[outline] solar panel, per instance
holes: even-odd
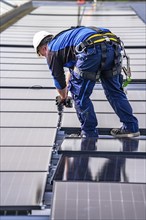
[[[56,128],[0,128],[1,140],[1,146],[53,146],[56,134]]]
[[[53,128],[57,127],[58,119],[58,114],[54,112],[48,113],[38,113],[40,112],[32,113],[30,112],[26,113],[20,112],[14,113],[8,112],[4,112],[2,113],[1,114],[1,127],[37,127],[48,127]]]
[[[48,80],[41,78],[43,79],[33,79],[25,78],[27,79],[23,78],[1,78],[1,87],[27,87],[31,88],[36,87],[40,88],[43,87],[53,87],[54,89],[54,83],[52,79],[46,79]],[[22,66],[22,69],[24,69],[24,66]],[[30,69],[32,69],[31,67]]]
[[[43,64],[45,65],[47,64],[45,59],[36,59],[38,58],[34,59],[31,59],[27,57],[28,58],[24,57],[25,58],[21,57],[23,58],[19,57],[14,57],[16,58],[12,57],[2,57],[1,59],[1,63],[6,64],[19,64],[17,63],[22,64],[30,64],[35,65],[33,64],[38,65],[38,64],[43,65]],[[140,62],[139,60],[138,64]],[[141,61],[142,63],[142,60]]]
[[[5,210],[9,209],[18,210],[18,209],[22,210],[40,208],[41,210],[43,199],[44,189],[46,182],[47,172],[1,172],[0,175],[0,179],[1,179],[0,183],[0,187],[1,197],[0,202],[1,210]]]
[[[36,87],[33,87],[29,89],[19,89],[19,90],[15,88],[11,89],[10,88],[8,89],[1,88],[0,91],[1,96],[0,98],[3,99],[10,99],[27,100],[44,100],[51,99],[55,100],[55,98],[57,95],[57,91],[54,89],[49,89],[49,91],[48,93],[48,89],[40,89]]]
[[[106,112],[110,113],[113,113],[114,111],[106,99],[106,101],[95,100],[97,101],[92,101],[93,105],[94,105],[94,109],[96,113],[108,113]],[[146,111],[146,101],[141,102],[135,101],[130,101],[131,106],[132,106],[134,114],[135,113],[145,113]],[[74,108],[68,109],[70,108],[64,108],[64,111],[67,112],[76,112]]]
[[[0,48],[2,57],[1,85],[7,87],[7,89],[1,89],[1,99],[8,99],[3,101],[1,111],[8,111],[7,113],[2,113],[2,126],[6,126],[1,129],[1,151],[3,158],[1,162],[0,192],[2,192],[1,197],[0,204],[3,209],[24,209],[43,208],[43,194],[45,190],[45,186],[48,173],[47,168],[49,164],[51,151],[56,135],[57,130],[56,125],[58,120],[54,100],[57,94],[49,71],[44,59],[38,59],[32,47],[32,39],[35,32],[46,29],[55,34],[71,26],[76,26],[77,22],[77,18],[78,8],[76,2],[74,7],[69,5],[65,6],[60,2],[60,6],[56,8],[56,3],[51,3],[35,2],[35,4],[49,4],[34,10],[1,33],[1,43],[6,45]],[[145,219],[144,211],[145,193],[145,185],[136,183],[146,183],[145,166],[145,152],[144,139],[135,139],[131,142],[121,142],[111,138],[104,140],[99,139],[94,153],[88,155],[88,146],[82,146],[82,152],[79,150],[82,144],[80,139],[65,139],[59,151],[63,154],[56,170],[54,177],[55,179],[68,181],[62,186],[63,182],[55,182],[52,212],[52,220],[87,220],[106,220],[141,220]],[[128,6],[120,7],[114,4],[111,8],[101,5],[101,10],[93,11],[90,4],[87,4],[83,20],[82,25],[96,25],[108,27],[124,41],[126,46],[133,46],[140,47],[145,45],[145,25],[138,17],[134,11]],[[100,84],[98,84],[93,92],[92,97],[96,101],[95,108],[97,112],[103,111],[97,118],[99,119],[99,126],[103,129],[107,129],[109,116],[111,119],[110,127],[116,125],[115,127],[119,127],[119,120],[108,113],[113,111],[107,106],[107,102]],[[145,49],[140,48],[136,49],[129,49],[128,53],[132,54],[131,65],[133,79],[145,79]],[[144,84],[133,84],[128,91],[128,98],[135,101],[132,103],[135,113],[143,113],[145,108],[145,95]],[[76,120],[74,109],[65,109],[63,120],[63,128],[68,129],[81,126]],[[137,114],[139,119],[141,128],[146,128],[144,114]],[[29,218],[42,218],[45,216],[26,216]],[[71,153],[71,149],[76,153],[68,156],[67,152]],[[18,111],[19,113],[14,114],[9,111]],[[46,91],[45,87],[53,88]],[[54,111],[55,113],[51,115],[49,111]],[[70,185],[69,180],[75,180]],[[108,111],[107,116],[103,112]],[[98,103],[102,100],[99,108]],[[61,188],[57,185],[61,183]],[[54,128],[47,128],[51,126]],[[82,182],[77,183],[78,180]],[[106,183],[110,181],[113,183]]]
[[[107,137],[103,135],[104,136],[99,136],[99,137],[98,141],[96,138],[65,138],[58,151],[58,153],[70,153],[75,152],[86,153],[90,153],[88,152],[95,154],[95,152],[99,153],[100,152],[106,153],[104,152],[113,153],[129,153],[131,152],[132,154],[137,153],[146,153],[146,147],[145,143],[146,139],[144,136],[144,139],[140,140],[135,138],[131,139],[127,138],[128,139],[121,138],[123,139],[107,139]]]
[[[65,6],[61,7],[62,5],[60,4],[60,9],[59,9],[57,7],[55,11],[53,6],[51,6],[51,2],[49,5],[49,8],[45,6],[41,6],[41,7],[31,12],[31,14],[38,14],[39,12],[40,16],[42,14],[47,14],[45,13],[49,14],[48,13],[56,15],[57,14],[63,15],[63,13],[64,15],[63,10],[67,11],[68,16],[69,14],[73,14],[77,15],[78,9],[77,10],[77,5],[72,5],[72,7],[70,8]],[[123,14],[126,15],[135,15],[135,12],[131,10],[123,10],[125,11],[118,9],[120,10],[116,9],[118,10],[114,10],[110,11],[112,10],[106,11],[108,10],[104,11],[106,10],[100,10],[100,7],[97,14],[97,11],[94,11],[93,13],[94,15],[98,15],[98,16],[102,14],[117,15]],[[88,5],[86,6],[87,12],[88,13],[89,8],[88,7]],[[86,14],[86,10],[85,9],[85,13],[87,16],[88,14]],[[61,9],[62,7],[62,10],[60,10]],[[36,2],[35,4],[37,4]],[[92,16],[91,14],[90,16]],[[90,5],[89,6],[90,8]]]
[[[46,100],[48,101],[38,100],[40,101],[35,100],[31,101],[27,100],[2,100],[0,101],[1,105],[1,109],[0,110],[4,112],[14,112],[12,111],[19,112],[47,112],[51,114],[53,112],[57,112],[57,107],[55,101],[56,100]]]
[[[101,27],[109,27],[107,28],[114,27],[123,27],[124,25],[124,28],[132,27],[135,28],[135,26],[143,27],[144,29],[145,25],[142,20],[140,20],[137,16],[134,20],[133,17],[134,16],[129,17],[125,16],[121,17],[120,16],[115,18],[115,16],[111,16],[106,18],[106,16],[102,17],[99,17],[98,19],[98,23],[101,24]],[[89,20],[88,17],[83,17],[82,24],[87,26],[91,24],[91,21],[93,26],[97,26],[97,18],[95,17],[91,17]]]
[[[121,127],[121,124],[118,117],[115,113],[104,113],[106,114],[101,113],[97,113],[96,115],[98,120],[98,127],[103,128],[114,128]],[[80,128],[80,123],[77,117],[76,113],[66,113],[63,115],[62,126],[63,127],[71,127]],[[142,128],[146,128],[146,123],[145,116],[146,118],[145,114],[135,114],[135,115],[138,119],[139,123],[139,127]],[[109,119],[110,117],[110,121]],[[70,123],[71,121],[71,125]]]
[[[115,182],[119,182],[142,183],[146,183],[146,172],[145,174],[146,156],[144,156],[144,155],[140,157],[135,155],[131,156],[125,155],[114,155],[108,154],[108,152],[107,151],[104,155],[99,153],[98,155],[83,154],[81,153],[77,155],[62,155],[53,177],[52,176],[52,180],[63,181],[79,181],[108,182],[106,181]]]
[[[33,100],[40,99],[53,99],[57,96],[57,92],[54,87],[54,89],[49,89],[49,91],[48,93],[48,89],[35,89],[35,86],[33,90],[33,88],[27,89],[19,89],[19,90],[15,88],[11,89],[10,88],[8,89],[1,88],[0,91],[1,96],[0,98],[3,99],[35,99]],[[127,97],[128,95],[129,100],[141,101],[145,100],[145,90],[128,90]],[[93,92],[90,99],[99,101],[102,100],[106,100],[106,98],[103,90],[93,90]]]
[[[15,65],[17,64],[13,64],[11,63],[10,65],[10,63],[6,65],[5,63],[3,64],[1,64],[1,70],[6,70],[11,71],[9,70],[14,70],[19,71],[17,70],[23,71],[25,67],[25,71],[32,71],[30,70],[35,71],[39,71],[43,70],[41,71],[47,71],[48,73],[48,68],[47,64],[38,65],[32,64],[34,65],[28,64],[26,66],[24,62],[24,64],[22,63]]]
[[[46,6],[42,6],[30,13],[33,15],[36,15],[34,14],[38,15],[39,13],[39,15],[43,14],[41,15],[48,13],[46,14],[57,15],[55,14],[64,15],[64,14],[71,15],[69,14],[73,15],[77,15],[78,9],[76,3],[73,5],[73,3],[71,8],[67,6],[60,4],[59,3],[61,3],[62,2],[58,2],[58,3],[59,7],[60,8],[56,8],[56,10],[54,10],[54,6],[51,5],[51,3],[49,3],[49,7],[45,7],[47,6],[47,1],[45,5]],[[63,13],[63,9],[66,12],[68,13]],[[34,3],[37,5],[37,2]]]
[[[38,171],[42,172],[46,171],[47,172],[51,157],[52,152],[52,148],[50,147],[0,147],[0,151],[1,157],[0,155],[1,160],[0,165],[0,171],[20,171],[18,172],[27,171],[31,172],[34,171]]]
[[[34,49],[30,47],[31,48],[23,47],[23,52],[21,47],[5,47],[1,46],[0,49],[0,50],[3,55],[2,51],[3,52],[6,53],[4,52],[8,53],[9,57],[10,55],[10,53],[22,53],[25,57],[27,54],[27,58],[29,53],[30,53],[36,56],[34,57],[38,57],[37,56],[35,53]],[[17,27],[14,28],[14,30],[13,30],[13,26],[9,28],[2,32],[4,33],[1,33],[1,36],[5,34],[9,34],[7,35],[11,34],[20,37],[22,36],[22,32],[17,31]],[[25,31],[23,34],[23,37],[26,33]],[[19,26],[18,30],[20,28]],[[24,31],[24,29],[22,30]]]
[[[1,70],[1,77],[21,79],[29,79],[27,78],[34,79],[41,79],[45,78],[46,80],[50,78],[52,78],[50,73],[48,69],[48,71],[33,71],[29,72],[31,71],[15,70],[17,71],[13,70]]]
[[[26,79],[26,80],[30,79],[32,81],[33,78],[35,83],[39,79],[41,83],[41,79],[49,80],[51,79],[53,83],[52,77],[49,70],[45,71],[46,70],[39,70],[37,71],[32,69],[31,74],[28,70],[25,72],[21,69],[19,70],[18,68],[15,72],[14,68],[13,70],[8,70],[4,69],[6,70],[1,70],[1,76],[3,80],[3,84],[7,82],[9,83],[9,81],[7,80],[15,78],[17,80],[23,79],[22,80]],[[134,71],[132,71],[132,79],[135,79],[140,80],[138,79],[144,80],[146,78],[144,70],[138,66],[139,67],[133,67]],[[51,81],[49,84],[51,85]],[[140,71],[138,70],[141,69]],[[7,65],[6,63],[5,65]],[[137,70],[135,69],[137,68]]]
[[[53,199],[51,217],[52,220],[61,220],[59,219],[68,220],[107,220],[144,220],[146,217],[146,209],[145,205],[146,193],[146,185],[144,184],[115,183],[93,183],[89,182],[85,183],[77,182],[55,182],[54,184]]]

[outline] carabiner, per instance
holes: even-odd
[[[78,53],[80,53],[84,52],[85,48],[86,47],[82,48],[82,50],[80,50],[81,48],[81,46],[80,46],[82,42],[81,42],[75,47],[75,51]]]

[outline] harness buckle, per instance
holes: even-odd
[[[89,46],[93,44],[93,41],[91,39],[87,39],[86,42],[88,46],[89,44]]]
[[[103,39],[104,37],[106,41],[109,42],[110,42],[110,38],[107,36],[103,36]]]
[[[84,52],[85,49],[86,48],[81,46],[82,42],[80,42],[77,46],[76,44],[75,50],[77,53],[81,53]]]

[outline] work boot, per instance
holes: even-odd
[[[112,129],[110,133],[111,133],[111,135],[115,136],[113,137],[122,138],[120,137],[124,138],[129,137],[129,138],[134,137],[136,137],[140,135],[140,132],[139,131],[135,132],[131,132],[126,129],[123,127],[119,128],[116,128]]]

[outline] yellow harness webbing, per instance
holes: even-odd
[[[105,33],[99,34],[95,34],[89,37],[89,39],[88,37],[86,41],[90,44],[88,45],[91,45],[95,43],[98,43],[106,41],[113,41],[118,43],[119,42],[119,38],[114,34],[109,32]]]

